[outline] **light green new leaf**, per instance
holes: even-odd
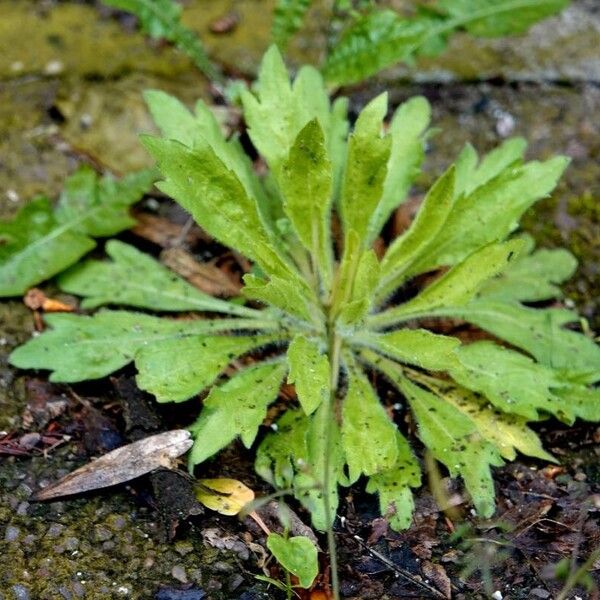
[[[327,152],[324,135],[318,120],[313,119],[302,129],[295,140],[288,157],[283,163],[279,180],[284,199],[284,209],[302,243],[311,254],[323,281],[323,286],[326,291],[330,289],[332,272],[331,217],[332,185],[332,169]]]
[[[111,240],[106,245],[106,252],[114,261],[89,260],[73,267],[59,277],[59,286],[63,291],[84,297],[81,308],[92,309],[105,304],[125,305],[161,311],[203,311],[220,312],[242,316],[253,316],[254,312],[241,306],[220,300],[204,293],[194,287],[152,258],[133,247],[117,240]]]
[[[331,120],[329,99],[320,74],[313,67],[305,66],[300,69],[294,83],[290,86],[289,75],[277,46],[272,46],[264,55],[259,71],[256,87],[256,94],[244,90],[241,95],[244,111],[244,116],[249,128],[248,132],[254,145],[265,158],[273,173],[277,176],[280,167],[298,134],[307,123],[317,117],[328,141]]]
[[[503,458],[510,460],[515,460],[517,450],[523,454],[552,462],[558,462],[544,450],[536,433],[527,427],[527,419],[517,415],[506,413],[494,408],[482,397],[462,387],[450,384],[446,381],[424,378],[424,382],[428,389],[452,406],[475,424],[479,432],[484,439],[494,444]]]
[[[370,220],[380,200],[387,172],[387,165],[391,148],[391,136],[382,136],[382,124],[387,112],[387,92],[375,98],[361,111],[348,144],[348,154],[341,194],[340,209],[345,232],[355,231],[358,235],[362,248],[367,247],[366,238]]]
[[[288,383],[295,385],[297,395],[304,412],[308,415],[312,414],[322,402],[328,402],[331,396],[330,383],[331,378],[330,365],[328,356],[320,351],[318,343],[303,336],[296,336],[288,347],[287,357],[289,368]]]
[[[373,293],[379,281],[379,261],[374,251],[370,249],[364,251],[359,260],[349,300],[342,306],[339,316],[339,322],[348,325],[354,325],[360,323],[367,314],[372,305]]]
[[[396,440],[397,430],[395,426],[389,418],[367,378],[355,364],[350,363],[348,391],[342,405],[342,445],[348,467],[349,482],[354,483],[362,473],[369,476],[389,470],[395,465],[398,457],[398,449]]]
[[[247,368],[237,374],[220,386],[214,387],[204,402],[202,411],[198,419],[190,428],[195,441],[190,454],[189,461],[190,467],[200,464],[226,446],[239,436],[247,449],[251,446],[266,415],[268,406],[276,399],[287,368],[284,361],[280,361],[262,363]]]
[[[567,387],[567,383],[561,379],[558,372],[537,363],[523,354],[501,347],[493,342],[483,341],[461,346],[456,353],[461,365],[451,369],[450,373],[457,382],[471,390],[481,393],[494,405],[503,411],[520,415],[530,420],[538,420],[540,411],[554,415],[568,422],[572,422],[576,415],[570,406],[562,402],[552,391]]]
[[[517,137],[506,140],[499,146],[484,156],[480,163],[477,153],[471,145],[467,144],[459,156],[457,162],[456,195],[469,194],[477,188],[492,180],[506,169],[521,163],[528,143],[522,138]]]
[[[270,533],[266,540],[267,547],[281,565],[288,571],[297,577],[301,588],[310,588],[318,573],[318,552],[314,543],[308,538],[304,536],[298,536],[287,538],[275,533]]]
[[[489,519],[494,512],[494,500],[495,496],[494,485],[489,466],[501,466],[503,461],[496,447],[482,436],[473,422],[454,408],[431,393],[412,383],[407,378],[399,377],[395,382],[407,398],[418,425],[419,437],[436,459],[445,465],[452,476],[461,476],[479,514]]]
[[[577,313],[562,309],[537,309],[525,307],[518,304],[480,300],[476,300],[462,307],[444,307],[434,311],[433,316],[461,318],[526,351],[536,359],[538,363],[565,373],[581,378],[584,382],[592,383],[600,378],[600,347],[590,338],[582,334],[565,328],[566,324],[578,321]]]
[[[277,0],[273,14],[273,19],[271,31],[271,37],[283,51],[286,48],[290,38],[301,28],[306,14],[313,0]]]
[[[413,222],[407,231],[392,242],[383,258],[381,266],[382,277],[377,296],[377,300],[382,300],[403,282],[410,267],[428,247],[436,244],[437,236],[447,219],[454,202],[454,193],[455,171],[454,167],[450,167],[435,183],[426,196]]]
[[[66,180],[64,190],[54,211],[47,200],[42,198],[35,200],[22,209],[13,221],[0,223],[0,298],[23,294],[29,288],[55,275],[73,264],[96,245],[92,238],[113,235],[135,224],[127,209],[147,192],[157,177],[157,171],[146,170],[131,174],[118,181],[108,176],[100,179],[90,167],[83,167]]]
[[[457,365],[456,351],[460,345],[460,341],[456,338],[435,334],[423,329],[400,329],[392,332],[382,334],[365,332],[353,334],[348,341],[358,347],[369,348],[400,362],[413,365],[433,371],[442,371],[450,369]]]
[[[319,325],[322,320],[321,308],[316,305],[314,297],[302,280],[296,282],[274,276],[267,281],[251,274],[246,274],[243,278],[245,285],[241,292],[246,298],[258,301],[278,308],[288,314]]]
[[[190,336],[207,335],[235,329],[256,329],[257,321],[247,319],[191,320],[169,320],[134,312],[105,310],[97,313],[92,317],[69,314],[50,314],[44,319],[51,328],[18,348],[10,355],[10,363],[17,367],[27,369],[44,369],[52,371],[49,380],[57,382],[75,382],[104,377],[130,363],[140,349],[170,340],[181,340]]]
[[[31,287],[53,276],[73,264],[95,246],[95,242],[86,235],[78,232],[68,225],[62,225],[56,222],[49,200],[39,197],[23,207],[11,222],[0,222],[0,297],[9,297],[23,294]]]
[[[399,531],[407,528],[411,525],[414,508],[414,501],[411,487],[419,487],[421,483],[421,472],[419,464],[412,451],[406,438],[397,431],[396,440],[398,453],[396,462],[392,468],[370,477],[366,487],[367,493],[377,493],[379,497],[380,513],[387,518],[393,530]]]
[[[213,383],[226,367],[235,359],[248,352],[277,340],[279,336],[212,336],[200,335],[177,339],[169,339],[144,346],[135,354],[135,363],[138,370],[136,381],[140,388],[154,395],[159,402],[179,402],[184,401],[196,395]]]
[[[438,4],[441,9],[445,9],[450,17],[460,26],[464,27],[469,33],[481,37],[498,37],[523,33],[533,24],[560,11],[568,5],[569,0],[440,0]]]
[[[521,216],[532,204],[552,191],[568,163],[565,157],[556,157],[544,162],[533,161],[521,166],[509,167],[498,176],[478,188],[468,195],[463,195],[457,199],[443,227],[438,233],[435,243],[428,246],[411,268],[409,273],[415,275],[445,265],[453,265],[481,247],[493,242],[505,239],[516,227]]]
[[[566,388],[554,390],[554,394],[565,404],[568,405],[570,410],[578,417],[587,421],[594,422],[600,421],[600,389],[574,385]]]
[[[506,242],[490,244],[473,253],[419,293],[416,297],[403,304],[381,313],[371,319],[371,325],[380,327],[418,316],[427,316],[440,307],[464,305],[475,296],[484,283],[508,267],[511,260],[518,255],[524,244],[521,239],[514,239]]]
[[[347,97],[339,97],[333,103],[331,111],[328,146],[329,156],[332,163],[333,179],[333,190],[334,206],[338,205],[339,198],[342,179],[347,157],[347,137],[350,127],[347,115],[349,102]]]
[[[192,150],[178,142],[145,136],[143,140],[145,146],[157,161],[165,180],[156,186],[164,192],[177,200],[207,232],[223,243],[238,250],[259,264],[263,270],[270,274],[286,275],[290,273],[290,268],[276,252],[261,221],[255,201],[248,196],[239,180],[218,157],[210,146],[198,146]]]
[[[138,17],[142,30],[152,38],[165,38],[190,57],[198,68],[210,79],[215,80],[221,79],[220,73],[209,59],[203,46],[197,34],[181,24],[181,6],[174,0],[103,0],[104,4],[132,13]]]
[[[431,108],[427,100],[421,96],[417,96],[400,105],[395,112],[389,128],[389,133],[392,139],[390,155],[387,166],[387,174],[384,184],[382,196],[370,220],[367,238],[367,246],[373,242],[395,209],[405,200],[413,181],[419,173],[421,164],[424,158],[426,132],[430,122],[431,114]]]
[[[565,249],[541,249],[533,252],[534,244],[533,239],[529,237],[524,237],[527,247],[527,253],[522,252],[504,271],[491,280],[487,282],[479,292],[478,296],[486,300],[535,302],[563,296],[561,289],[557,285],[569,279],[575,272],[577,265],[575,257]]]
[[[267,435],[256,451],[255,470],[260,476],[276,488],[282,489],[291,488],[294,484],[296,473],[303,470],[306,464],[308,453],[306,437],[309,423],[309,419],[301,409],[290,409],[276,422],[277,430]]]

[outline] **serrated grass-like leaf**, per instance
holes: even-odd
[[[379,497],[380,513],[386,517],[392,529],[399,531],[407,528],[411,525],[414,508],[414,501],[411,488],[419,487],[421,483],[421,470],[419,464],[410,447],[409,443],[403,435],[397,432],[396,436],[397,452],[397,458],[393,467],[370,477],[366,487],[367,493],[377,493]]]
[[[331,370],[328,356],[320,350],[318,343],[314,340],[310,340],[303,336],[298,336],[293,339],[288,348],[287,357],[289,368],[288,383],[295,385],[296,391],[300,404],[307,415],[312,414],[322,402],[328,402],[331,395],[330,385],[331,381]]]
[[[234,336],[211,336],[201,335],[187,337],[183,339],[169,339],[142,347],[135,355],[135,362],[138,373],[136,380],[140,388],[154,395],[159,402],[179,402],[184,401],[199,393],[213,383],[229,363],[247,352],[281,339],[278,335]]]
[[[89,260],[70,269],[59,277],[59,286],[63,291],[84,297],[82,308],[89,309],[108,304],[123,305],[160,311],[176,312],[181,311],[201,311],[218,312],[240,316],[256,316],[256,312],[239,305],[220,300],[202,292],[178,276],[151,257],[141,252],[134,247],[117,240],[111,240],[106,245],[106,252],[113,262],[93,260]]]
[[[50,380],[56,382],[76,382],[104,377],[130,363],[141,348],[168,340],[181,339],[202,334],[208,335],[238,329],[257,329],[268,324],[250,319],[190,320],[176,320],[164,319],[135,312],[101,310],[92,317],[69,314],[52,314],[46,316],[46,322],[51,328],[18,348],[10,355],[10,363],[17,367],[27,369],[44,369],[52,371]]]
[[[281,49],[286,49],[290,38],[301,28],[306,14],[313,0],[278,0],[273,13],[273,19],[271,31],[271,37]]]
[[[189,457],[190,468],[205,461],[230,443],[239,436],[246,447],[251,446],[266,415],[268,405],[276,399],[287,367],[283,360],[277,360],[251,366],[236,374],[223,384],[213,388],[204,402],[202,411],[198,419],[190,428],[195,441]]]
[[[368,476],[387,471],[395,465],[398,457],[398,449],[396,440],[397,429],[388,416],[364,373],[352,361],[349,365],[349,377],[348,390],[342,404],[342,445],[348,470],[349,480],[352,484],[363,474]]]
[[[199,69],[211,80],[221,80],[221,75],[217,68],[211,62],[198,35],[181,24],[181,6],[173,0],[103,0],[104,4],[132,13],[138,17],[143,31],[153,38],[164,38],[171,42],[188,55]]]

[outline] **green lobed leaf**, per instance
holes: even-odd
[[[495,494],[490,467],[503,465],[503,461],[496,447],[482,436],[473,422],[453,407],[404,377],[399,377],[394,381],[406,396],[417,421],[419,437],[435,458],[446,466],[452,476],[461,476],[479,514],[487,519],[493,515]]]
[[[377,295],[378,300],[383,299],[402,283],[407,276],[407,272],[418,257],[431,246],[436,244],[437,237],[448,217],[453,206],[454,198],[455,168],[451,167],[435,183],[427,194],[413,222],[407,231],[393,241],[389,247],[382,261],[381,267],[382,277]]]
[[[370,348],[397,361],[434,371],[441,371],[448,370],[457,366],[456,352],[460,345],[460,341],[456,338],[432,333],[424,329],[400,329],[391,332],[382,334],[369,332],[360,332],[352,335],[348,340],[360,348]]]
[[[275,43],[283,50],[287,47],[289,40],[302,26],[306,14],[313,0],[277,0],[273,14],[273,20],[271,30],[271,36]]]
[[[388,470],[395,466],[398,456],[397,437],[397,429],[389,418],[367,378],[352,361],[349,365],[349,377],[348,390],[342,404],[342,445],[348,470],[350,484],[356,482],[361,474],[371,476]]]
[[[204,400],[202,412],[197,420],[190,428],[195,441],[189,457],[190,468],[205,461],[230,443],[239,436],[247,449],[251,446],[266,415],[268,406],[277,398],[282,380],[287,369],[284,361],[280,360],[253,365],[239,372],[222,385],[213,387],[208,397]]]
[[[527,253],[523,252],[501,273],[491,280],[487,282],[479,292],[478,296],[486,300],[499,301],[511,301],[534,302],[560,297],[564,294],[557,285],[567,280],[574,274],[577,264],[575,257],[565,249],[541,249],[533,252],[534,244],[532,237],[524,236]]]
[[[331,377],[329,358],[326,354],[321,352],[318,342],[314,340],[310,340],[303,336],[296,336],[288,346],[287,358],[289,366],[288,383],[295,385],[297,395],[304,412],[308,415],[312,414],[322,402],[328,402],[331,395],[330,383]]]
[[[409,443],[403,435],[398,432],[396,434],[397,458],[393,467],[370,477],[366,487],[367,493],[377,493],[379,497],[380,513],[387,518],[393,530],[399,531],[407,528],[411,525],[414,508],[414,501],[411,487],[419,487],[421,483],[421,472],[419,464],[410,447]]]
[[[40,198],[30,203],[19,212],[13,221],[0,223],[0,298],[23,294],[31,287],[57,274],[73,264],[96,245],[92,238],[113,235],[132,226],[135,222],[130,216],[128,210],[152,185],[157,176],[155,170],[146,170],[131,174],[118,181],[108,176],[100,179],[90,167],[83,167],[66,180],[64,190],[54,211],[47,199]]]
[[[275,533],[270,533],[267,537],[267,547],[281,565],[288,571],[298,578],[300,586],[305,589],[311,587],[318,574],[318,552],[314,543],[308,538],[304,536],[298,536],[287,538]]]
[[[370,221],[383,193],[392,141],[390,136],[382,136],[382,126],[387,110],[387,92],[372,100],[361,112],[356,122],[354,130],[349,139],[347,160],[341,193],[340,206],[342,222],[346,233],[352,231],[357,232],[362,250],[367,246],[367,233]]]
[[[449,404],[474,423],[483,438],[496,446],[501,456],[508,460],[515,460],[517,450],[523,454],[552,462],[558,462],[544,450],[536,433],[527,427],[527,419],[523,417],[498,410],[489,404],[486,399],[462,387],[447,381],[438,380],[424,376],[421,380],[429,390]]]
[[[486,155],[480,161],[476,151],[471,145],[467,144],[459,156],[456,165],[457,169],[456,190],[456,195],[469,194],[479,187],[490,181],[502,173],[505,169],[522,164],[525,151],[528,143],[522,138],[516,137],[504,141],[501,145],[494,149]]]
[[[206,231],[223,243],[238,250],[256,262],[269,274],[290,275],[291,269],[275,250],[261,220],[255,201],[248,196],[239,180],[218,157],[210,146],[204,145],[191,149],[175,141],[146,136],[142,139],[149,152],[154,156],[165,179],[157,187],[180,203]]]
[[[544,162],[533,161],[521,166],[509,167],[497,176],[472,192],[457,199],[443,227],[438,233],[435,243],[428,246],[411,267],[410,274],[422,273],[440,266],[455,264],[476,250],[492,242],[503,240],[513,231],[522,215],[533,203],[549,194],[553,189],[568,163],[565,157],[556,157]]]
[[[160,311],[202,311],[219,312],[243,316],[251,316],[256,313],[241,306],[215,298],[202,292],[162,265],[152,257],[141,252],[134,247],[117,240],[111,240],[106,245],[106,252],[113,261],[88,260],[71,268],[59,277],[59,286],[63,291],[84,297],[81,308],[92,309],[105,304],[124,305]]]
[[[284,198],[284,210],[292,223],[300,240],[311,255],[321,276],[324,289],[328,292],[331,285],[333,255],[332,254],[331,227],[332,171],[326,148],[324,134],[317,119],[312,119],[299,133],[292,146],[288,158],[283,162],[280,178],[280,185]]]
[[[101,310],[91,317],[71,314],[49,314],[44,318],[51,328],[18,348],[10,356],[10,361],[14,366],[25,369],[44,369],[52,371],[50,380],[56,382],[76,382],[104,377],[130,363],[142,348],[171,340],[182,340],[200,335],[209,335],[234,329],[256,329],[266,324],[250,319],[189,320],[170,320],[134,312]]]
[[[422,291],[414,298],[398,306],[383,312],[371,319],[371,326],[383,326],[418,316],[427,316],[439,308],[450,305],[460,306],[465,304],[474,297],[486,281],[503,271],[518,254],[523,247],[523,241],[517,238],[503,243],[494,243],[483,247],[460,262]]]
[[[309,420],[302,409],[288,409],[276,423],[277,429],[267,435],[257,449],[255,464],[255,470],[265,480],[278,489],[285,489],[290,488],[294,485],[296,473],[302,470],[306,464],[308,452],[306,438]]]
[[[242,92],[244,116],[249,128],[248,132],[254,145],[266,160],[273,173],[277,176],[280,167],[298,134],[307,123],[317,117],[328,141],[331,122],[329,98],[320,75],[313,67],[305,66],[300,69],[293,84],[290,84],[288,73],[280,53],[276,46],[271,46],[264,56],[259,70],[255,95],[249,91]]]
[[[344,462],[340,430],[331,410],[330,403],[322,403],[309,419],[306,435],[307,453],[303,468],[295,477],[294,485],[296,498],[310,511],[313,526],[322,531],[333,525],[339,501],[338,483],[344,479],[342,470]]]
[[[391,148],[387,168],[387,174],[379,202],[370,220],[367,238],[367,245],[373,242],[395,209],[406,199],[411,185],[419,173],[425,154],[425,139],[431,116],[431,108],[427,100],[421,96],[416,96],[402,104],[396,109],[389,128],[389,133],[391,137]]]
[[[531,420],[538,420],[540,411],[554,415],[568,422],[572,422],[576,415],[572,407],[562,402],[552,391],[568,387],[568,383],[561,379],[560,374],[547,367],[536,363],[530,358],[519,353],[499,346],[493,342],[483,341],[460,347],[456,352],[461,365],[451,369],[450,373],[457,382],[471,390],[481,393],[494,405],[505,412],[517,414]]]
[[[476,300],[462,307],[443,307],[433,312],[433,316],[461,318],[526,351],[542,365],[581,378],[584,382],[591,383],[600,379],[600,347],[590,338],[582,334],[565,328],[567,324],[579,320],[576,313],[562,309],[536,309],[522,306],[518,304],[480,300]]]
[[[208,58],[202,43],[196,33],[183,26],[181,22],[181,6],[174,0],[103,0],[104,4],[132,13],[138,17],[142,30],[152,38],[164,38],[173,43],[190,57],[198,68],[209,78],[215,80],[221,79],[221,74]]]
[[[222,372],[233,360],[250,351],[254,350],[278,340],[282,337],[276,335],[236,336],[214,336],[198,335],[177,339],[167,339],[140,348],[135,356],[135,363],[138,370],[136,381],[140,388],[154,395],[159,402],[179,402],[184,401],[196,395],[213,383]]]

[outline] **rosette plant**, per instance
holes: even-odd
[[[294,494],[310,512],[316,528],[330,528],[338,506],[338,488],[365,478],[368,491],[379,495],[381,510],[396,530],[411,524],[412,490],[421,484],[420,448],[424,447],[454,476],[460,476],[478,513],[487,518],[494,512],[494,487],[491,468],[514,458],[517,452],[553,462],[528,423],[553,416],[564,422],[600,419],[600,393],[592,384],[600,377],[600,350],[591,338],[568,326],[580,322],[576,313],[547,304],[562,293],[557,285],[574,273],[575,259],[565,250],[534,250],[531,239],[517,231],[519,218],[536,201],[551,193],[568,162],[564,157],[524,163],[525,142],[513,138],[480,160],[472,146],[465,146],[457,160],[431,187],[410,226],[378,254],[372,247],[393,212],[405,200],[423,159],[430,114],[428,102],[418,96],[399,107],[386,127],[387,95],[376,96],[360,113],[350,133],[345,97],[331,103],[318,71],[310,67],[301,68],[292,84],[276,47],[265,55],[256,86],[241,95],[249,137],[267,168],[256,169],[237,137],[226,139],[208,107],[200,101],[192,113],[177,100],[159,91],[146,92],[148,104],[162,136],[144,136],[143,143],[155,158],[163,178],[157,187],[188,210],[205,231],[251,261],[253,268],[244,277],[243,300],[228,301],[205,295],[140,251],[117,240],[106,244],[110,261],[89,260],[64,273],[58,281],[63,290],[83,296],[84,310],[107,304],[199,315],[175,319],[128,310],[104,309],[94,315],[51,315],[46,320],[51,328],[15,351],[10,359],[16,367],[50,369],[52,381],[72,382],[103,377],[134,360],[138,385],[164,403],[198,398],[199,417],[190,427],[196,441],[188,459],[193,468],[238,438],[250,448],[284,380],[295,385],[298,402],[281,400],[282,415],[257,448],[256,471],[277,488]],[[478,334],[461,338],[443,333],[449,322],[470,324]],[[377,396],[382,379],[398,391],[385,401]]]

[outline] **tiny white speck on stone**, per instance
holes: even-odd
[[[495,600],[502,600],[503,598],[503,597],[502,593],[498,590],[492,594],[492,599]]]
[[[399,403],[396,403],[391,407],[395,410],[400,410],[402,407],[403,406]]]
[[[76,573],[77,577],[82,577],[83,575],[84,574],[80,571],[79,571]]]
[[[277,424],[273,423],[272,425],[271,423],[271,428],[273,431],[277,431],[278,429],[278,428]]]
[[[116,591],[119,593],[124,595],[128,595],[129,594],[129,590],[127,587],[123,586],[119,586]]]
[[[21,61],[14,61],[11,65],[11,67],[10,67],[13,72],[17,72],[22,71],[24,67],[24,63]]]
[[[9,189],[6,191],[6,195],[10,202],[18,202],[20,199],[19,194],[13,189]]]

